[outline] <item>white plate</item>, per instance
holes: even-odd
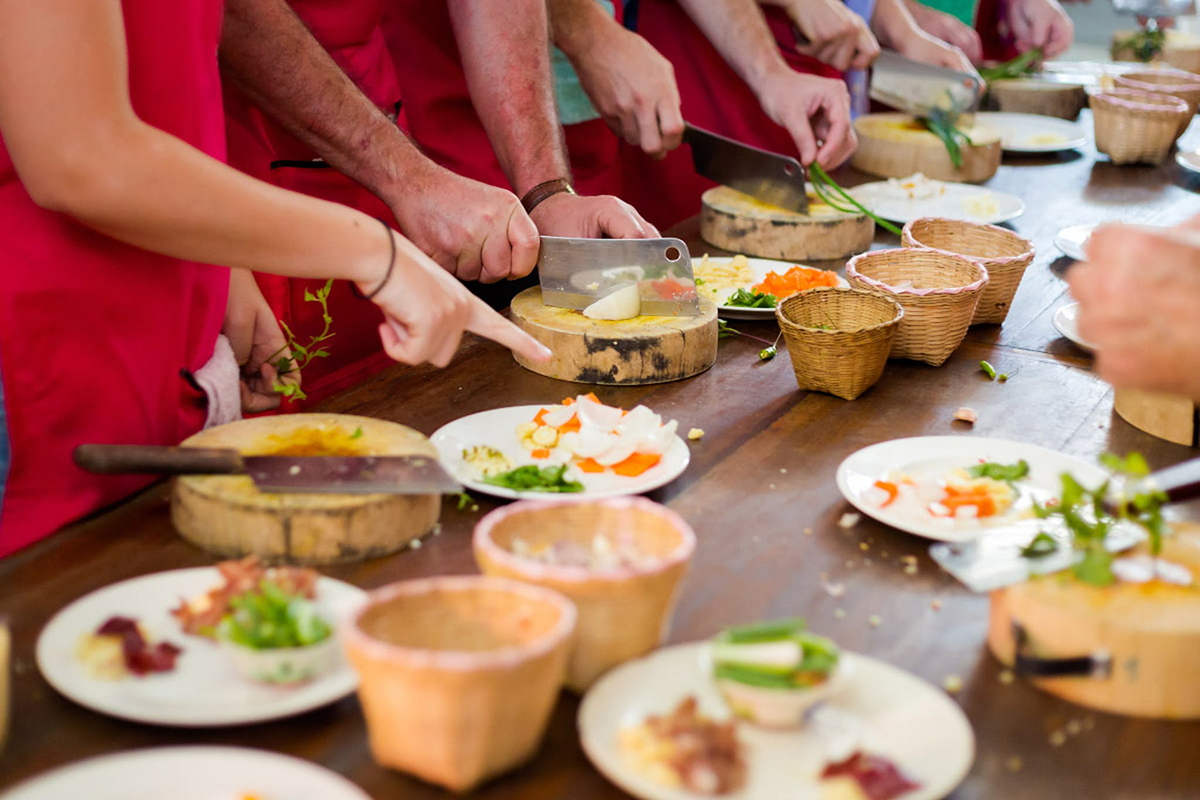
[[[769,272],[785,273],[795,266],[803,266],[813,268],[808,265],[767,259],[748,257],[749,266],[755,276],[754,282],[743,287],[749,291],[755,285],[765,279]],[[719,314],[722,318],[755,320],[774,317],[774,309],[761,309],[722,305],[718,305]],[[708,259],[711,264],[723,266],[732,261],[732,257],[715,257],[709,256]],[[849,286],[842,277],[838,275],[838,286]],[[701,285],[700,289],[703,296],[705,287]],[[728,291],[731,295],[736,289]],[[694,261],[694,266],[700,262]]]
[[[886,441],[862,449],[849,456],[839,465],[836,475],[838,488],[846,499],[861,512],[889,526],[926,538],[948,542],[963,542],[994,536],[1028,543],[1039,531],[1041,521],[1030,515],[1020,516],[999,515],[984,522],[918,517],[899,513],[893,508],[880,508],[870,497],[877,492],[873,484],[891,472],[938,474],[984,461],[1011,464],[1023,459],[1030,465],[1029,475],[1017,484],[1021,494],[1013,509],[1027,507],[1032,501],[1043,502],[1061,493],[1060,474],[1070,472],[1085,486],[1097,486],[1108,476],[1099,466],[1043,447],[1014,441],[968,436],[927,436]]]
[[[874,213],[886,219],[901,223],[924,217],[937,217],[989,224],[999,224],[1019,217],[1025,211],[1025,204],[1019,197],[968,184],[944,182],[945,192],[936,198],[926,199],[910,199],[880,198],[877,193],[887,190],[888,184],[885,180],[860,185],[847,190],[853,197]],[[964,203],[974,198],[982,198],[988,195],[995,204],[994,212],[983,214],[973,214]]]
[[[252,749],[210,746],[183,746],[130,751],[87,759],[55,770],[19,785],[4,796],[4,800],[66,800],[74,797],[101,800],[239,800],[249,794],[267,800],[371,800],[368,795],[348,780],[323,767],[289,756]]]
[[[226,653],[210,639],[185,634],[170,612],[184,598],[196,597],[223,582],[215,566],[154,573],[106,586],[79,599],[57,613],[40,634],[35,655],[41,673],[54,688],[69,699],[101,713],[138,722],[179,727],[210,727],[248,724],[291,716],[333,703],[355,692],[358,675],[341,658],[335,670],[299,686],[282,687],[254,682],[242,676]],[[149,631],[151,639],[169,641],[183,649],[173,671],[111,681],[93,677],[75,655],[79,640],[115,615],[135,618]],[[358,588],[323,576],[317,584],[316,605],[323,618],[336,625],[365,600],[366,594]]]
[[[903,800],[930,800],[948,795],[967,775],[974,757],[974,735],[965,714],[945,693],[908,673],[877,660],[850,653],[844,653],[848,683],[828,703],[830,708],[857,717],[862,723],[862,746],[866,751],[892,759],[901,770],[921,784],[921,788],[902,795]],[[584,750],[593,765],[623,790],[643,800],[685,800],[699,795],[659,785],[628,766],[617,744],[620,729],[639,724],[649,715],[669,712],[685,695],[695,695],[703,712],[721,720],[731,716],[703,665],[707,643],[694,643],[667,648],[623,665],[603,676],[587,693],[579,710],[578,725]],[[820,773],[827,759],[825,743],[810,726],[793,731],[769,731],[746,724],[738,726],[749,766],[746,788],[727,797],[739,800],[821,800]]]
[[[1093,352],[1095,347],[1080,337],[1077,325],[1077,318],[1079,307],[1079,303],[1073,303],[1057,309],[1053,317],[1052,322],[1057,331],[1063,336],[1085,351]]]
[[[462,457],[463,449],[479,445],[486,445],[503,452],[516,467],[534,463],[540,466],[556,466],[551,460],[534,461],[518,440],[515,431],[517,425],[532,421],[540,409],[554,404],[528,405],[503,408],[473,414],[446,424],[433,434],[431,441],[438,450],[440,462],[452,476],[470,490],[502,498],[580,498],[589,499],[645,493],[669,483],[683,473],[690,461],[690,451],[684,440],[677,435],[657,465],[636,477],[619,476],[613,473],[584,473],[574,466],[568,469],[565,477],[582,482],[585,491],[567,494],[540,492],[523,492],[484,483]]]
[[[1196,174],[1200,174],[1200,152],[1190,152],[1179,150],[1176,154],[1175,159],[1178,165],[1190,172]]]
[[[998,112],[982,112],[976,114],[976,123],[1000,134],[1003,150],[1018,153],[1049,153],[1085,147],[1088,139],[1084,129],[1078,123],[1050,116],[1022,113]],[[1039,138],[1053,141],[1038,141]]]
[[[1086,257],[1083,249],[1092,232],[1097,226],[1093,224],[1083,224],[1069,227],[1061,230],[1056,236],[1054,241],[1055,247],[1065,255],[1077,261],[1084,261]]]

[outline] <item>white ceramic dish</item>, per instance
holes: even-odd
[[[1194,174],[1200,174],[1200,152],[1192,152],[1180,150],[1176,152],[1175,159],[1177,164],[1185,170]]]
[[[210,727],[249,724],[296,715],[333,703],[355,692],[357,676],[338,651],[335,667],[314,680],[294,686],[275,686],[246,679],[225,649],[209,639],[185,634],[170,612],[182,599],[200,595],[222,582],[217,569],[208,567],[154,573],[109,585],[80,598],[57,613],[39,635],[36,654],[39,671],[56,690],[73,701],[98,712],[138,722],[179,727]],[[154,641],[166,640],[184,649],[173,671],[112,681],[95,678],[76,656],[78,641],[114,615],[137,618]],[[349,584],[324,577],[317,584],[316,606],[322,617],[335,625],[366,600],[365,592]]]
[[[852,454],[839,465],[836,475],[838,488],[846,499],[861,512],[891,527],[937,541],[960,542],[997,537],[1026,544],[1046,525],[1027,511],[1033,502],[1044,502],[1060,493],[1060,475],[1068,471],[1087,486],[1098,486],[1108,475],[1098,466],[1046,448],[1019,442],[970,436],[928,436],[893,440],[871,445]],[[1012,464],[1022,459],[1029,463],[1029,475],[1015,485],[1020,494],[1011,511],[982,521],[934,517],[928,514],[917,514],[893,506],[881,507],[875,498],[879,491],[874,486],[876,481],[897,473],[936,477],[953,470],[986,461]]]
[[[1017,196],[969,184],[942,182],[945,191],[937,197],[925,199],[902,199],[880,195],[888,190],[888,181],[878,181],[857,186],[847,190],[853,197],[878,216],[895,222],[904,223],[923,217],[937,217],[989,224],[999,224],[1019,217],[1025,210],[1025,203]],[[979,211],[972,211],[974,205],[987,206]]]
[[[749,290],[755,285],[765,279],[769,272],[785,273],[798,264],[790,262],[748,257],[749,266],[755,277],[754,282],[740,287]],[[730,306],[718,303],[719,314],[722,318],[756,320],[774,318],[774,308],[762,309]],[[715,265],[726,265],[732,261],[732,257],[710,257],[709,262]],[[709,299],[724,300],[737,289],[731,289],[723,292],[718,297]],[[838,286],[848,286],[847,282],[838,275]],[[695,260],[693,265],[698,265],[701,261]],[[704,295],[704,285],[700,289]]]
[[[582,482],[585,491],[566,494],[539,492],[522,492],[485,483],[462,457],[463,449],[484,444],[500,451],[516,466],[535,464],[539,466],[555,466],[554,461],[535,461],[521,445],[515,432],[518,425],[532,420],[539,410],[551,404],[515,406],[476,413],[447,424],[434,433],[431,440],[438,451],[440,463],[469,490],[502,498],[573,498],[586,499],[647,493],[676,479],[686,468],[690,459],[690,452],[685,441],[677,435],[657,465],[636,477],[619,476],[613,473],[585,473],[573,466],[568,469],[565,477]]]
[[[4,795],[5,800],[65,800],[70,797],[91,800],[233,800],[251,796],[269,800],[371,800],[368,795],[348,780],[323,767],[289,756],[253,749],[211,746],[185,746],[136,750],[101,756],[70,764],[22,783]]]
[[[1079,303],[1073,303],[1057,309],[1052,319],[1052,323],[1059,333],[1080,348],[1090,353],[1094,351],[1095,347],[1082,338],[1079,334],[1077,324],[1077,317],[1079,309]]]
[[[1027,154],[1050,153],[1086,147],[1088,140],[1085,130],[1079,123],[1048,116],[1023,113],[999,112],[981,112],[975,115],[977,123],[1000,134],[1003,151]]]
[[[1092,232],[1097,226],[1093,224],[1083,224],[1069,227],[1061,230],[1056,236],[1054,240],[1055,247],[1066,256],[1077,261],[1087,260],[1083,249]]]
[[[974,734],[962,710],[945,693],[912,675],[873,658],[842,652],[849,669],[847,683],[818,714],[853,724],[853,737],[864,751],[891,759],[922,786],[902,796],[904,800],[931,800],[948,795],[966,776],[974,757]],[[702,712],[722,720],[731,716],[705,667],[707,643],[693,643],[666,648],[620,666],[602,677],[586,694],[577,717],[583,749],[595,767],[623,790],[643,800],[685,800],[699,795],[657,784],[629,765],[618,747],[619,730],[642,723],[648,715],[668,712],[686,695],[696,695]],[[833,749],[828,727],[810,724],[797,730],[777,731],[743,724],[738,727],[749,767],[746,788],[726,797],[748,800],[821,800],[820,773]]]

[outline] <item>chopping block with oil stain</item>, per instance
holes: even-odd
[[[551,349],[554,355],[550,362],[536,363],[517,356],[518,363],[536,373],[561,380],[598,385],[636,385],[662,383],[688,378],[709,369],[717,359],[718,327],[716,305],[700,297],[701,313],[697,316],[666,317],[660,316],[641,316],[626,320],[608,321],[588,319],[580,311],[544,305],[540,287],[533,287],[519,294],[511,304],[512,321]]]

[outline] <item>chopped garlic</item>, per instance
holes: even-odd
[[[847,512],[842,515],[837,524],[840,528],[847,529],[852,528],[857,525],[861,518],[860,514],[852,512]]]
[[[959,692],[963,686],[963,681],[960,676],[951,674],[943,680],[943,688],[949,693],[953,694]]]
[[[977,420],[977,416],[974,410],[968,407],[960,407],[955,411],[953,416],[954,420],[965,422],[973,425]]]
[[[705,433],[704,429],[696,428],[691,428],[688,432],[687,437],[689,440],[694,441],[698,440],[704,437]]]

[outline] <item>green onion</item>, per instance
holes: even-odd
[[[816,162],[809,166],[809,177],[816,193],[823,202],[836,210],[846,213],[864,213],[873,220],[881,227],[897,235],[901,235],[901,229],[868,209],[851,196],[826,173]],[[849,208],[845,207],[842,203],[849,204]]]
[[[1034,48],[1004,63],[991,67],[979,69],[979,73],[985,82],[990,83],[996,80],[1018,78],[1033,71],[1034,63],[1041,58],[1043,54],[1041,48]]]
[[[987,360],[981,360],[979,363],[980,368],[991,380],[995,380],[997,377],[997,373],[994,367]]]

